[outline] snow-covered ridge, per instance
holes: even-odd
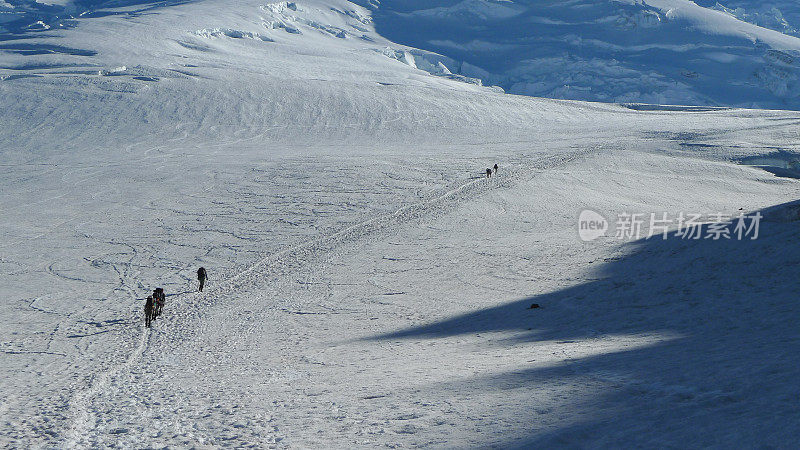
[[[795,62],[800,48],[800,39],[795,37],[800,10],[790,2],[739,1],[694,3],[687,0],[623,0],[542,2],[523,0],[442,0],[418,3],[404,0],[319,2],[310,1],[241,2],[218,16],[218,20],[185,30],[197,37],[245,39],[282,43],[300,48],[313,47],[321,35],[355,43],[325,44],[346,48],[360,43],[381,55],[433,75],[474,84],[501,86],[508,93],[578,100],[782,108],[800,108],[800,66]],[[6,31],[5,51],[89,54],[98,50],[54,43],[54,31],[87,25],[95,18],[112,17],[130,20],[170,8],[181,8],[182,2],[104,1],[81,1],[47,4],[8,0],[0,8],[0,24]],[[209,43],[182,35],[171,38],[187,49],[208,49]],[[0,77],[7,79],[31,74],[3,73]],[[32,49],[29,39],[38,36],[42,42]],[[145,66],[142,62],[115,61],[130,66]]]

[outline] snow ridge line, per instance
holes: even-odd
[[[90,404],[93,398],[109,387],[113,378],[129,370],[141,356],[148,345],[150,334],[149,329],[142,325],[139,343],[123,364],[115,366],[99,375],[94,377],[89,388],[76,394],[70,402],[70,415],[75,418],[67,433],[64,448],[70,449],[79,447],[81,441],[86,435],[91,426]]]
[[[158,321],[175,325],[189,316],[200,317],[207,307],[226,297],[227,292],[234,288],[242,289],[257,282],[265,276],[287,272],[318,254],[332,249],[347,242],[352,242],[367,236],[433,213],[494,188],[510,186],[527,176],[532,176],[537,172],[580,159],[598,151],[601,146],[541,157],[524,168],[504,167],[501,174],[492,178],[478,178],[456,184],[443,192],[433,194],[416,203],[402,207],[394,212],[354,224],[332,234],[315,238],[266,256],[257,262],[231,276],[221,276],[222,281],[203,293],[190,294],[170,308],[176,313]],[[111,387],[112,379],[129,370],[143,354],[149,342],[150,332],[143,326],[139,344],[131,353],[124,363],[109,370],[94,378],[90,388],[75,395],[70,403],[70,415],[74,417],[64,447],[75,448],[79,446],[81,439],[94,429],[90,423],[90,404],[95,397]],[[180,326],[167,326],[165,335],[179,332]],[[182,333],[193,331],[183,328]]]

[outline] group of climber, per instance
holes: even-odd
[[[147,297],[144,310],[145,310],[145,326],[149,328],[151,326],[151,322],[161,315],[165,301],[165,296],[163,288],[155,288],[151,296]]]
[[[486,171],[486,177],[489,178],[494,174],[496,174],[498,170],[498,165],[496,164],[495,163],[493,169],[491,168],[487,168]]]
[[[145,318],[145,326],[150,329],[151,326],[151,322],[161,315],[165,302],[165,296],[166,298],[163,288],[155,288],[151,295],[147,297],[144,308]],[[199,282],[199,291],[202,292],[207,278],[206,268],[200,267],[197,272],[197,278]]]

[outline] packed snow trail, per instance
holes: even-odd
[[[264,276],[290,270],[311,260],[319,254],[387,230],[413,220],[417,220],[428,215],[436,215],[444,212],[463,201],[468,201],[490,189],[507,187],[538,172],[584,157],[599,150],[600,146],[590,149],[578,150],[546,156],[536,155],[536,160],[525,166],[504,166],[501,174],[488,178],[477,176],[468,182],[457,181],[442,192],[433,192],[420,202],[405,206],[391,213],[348,226],[342,230],[301,243],[267,256],[257,263],[243,270],[236,270],[233,275],[223,275],[220,283],[214,283],[214,293],[246,289],[254,284],[260,283]],[[203,302],[191,304],[201,308],[208,306]]]
[[[90,410],[90,404],[98,394],[105,390],[109,389],[115,378],[126,375],[129,370],[137,363],[148,346],[150,334],[150,330],[142,325],[139,343],[124,363],[104,373],[96,375],[90,387],[84,391],[77,392],[70,403],[70,414],[74,419],[66,435],[65,448],[76,448],[90,430],[92,426],[92,421],[97,419]]]

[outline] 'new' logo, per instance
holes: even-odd
[[[584,210],[579,214],[578,227],[578,231],[580,239],[586,242],[594,240],[602,236],[604,236],[609,227],[608,222],[601,214],[591,210]]]

